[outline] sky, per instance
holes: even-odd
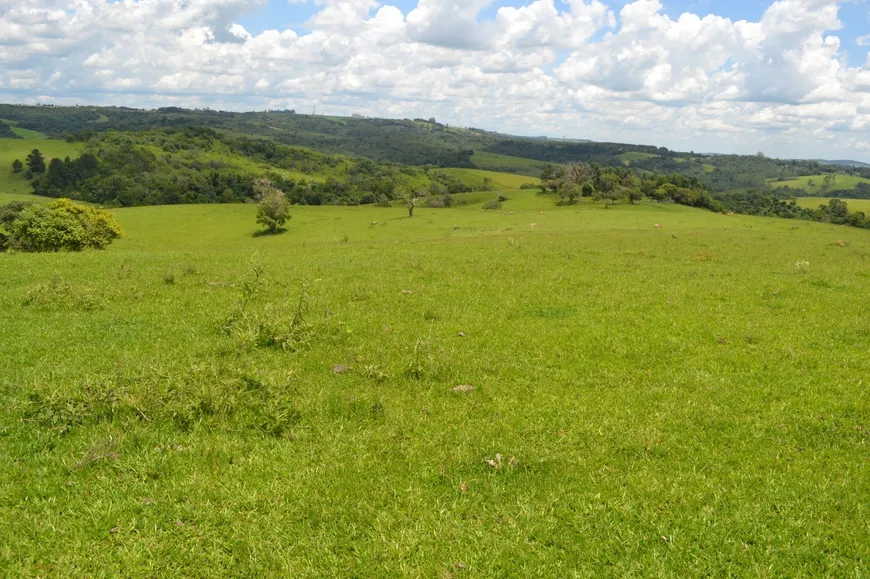
[[[656,145],[699,152],[764,154],[786,158],[870,159],[870,2],[865,0],[0,0],[0,102],[121,105],[145,108],[168,106],[230,110],[292,109],[306,113],[404,118],[431,117],[452,125],[476,127],[521,135],[562,137]]]

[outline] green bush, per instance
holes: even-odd
[[[482,206],[482,210],[487,211],[494,211],[499,210],[503,207],[501,201],[495,199],[486,203]]]
[[[88,248],[103,249],[115,239],[123,236],[123,231],[110,214],[102,209],[79,204],[67,199],[58,199],[48,204],[33,204],[20,208],[10,208],[8,204],[0,212],[8,222],[3,222],[8,247],[25,251],[43,252],[58,251],[80,251]]]

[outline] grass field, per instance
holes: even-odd
[[[472,163],[479,169],[496,171],[501,172],[509,172],[536,178],[541,176],[543,166],[550,164],[541,161],[481,151],[476,151],[471,158]]]
[[[816,209],[821,205],[828,204],[831,200],[831,198],[823,197],[800,197],[795,200],[802,207]],[[846,203],[850,211],[858,211],[863,212],[867,215],[870,215],[870,200],[864,199],[847,199],[840,199]]]
[[[809,192],[821,192],[825,175],[821,175],[806,176],[784,181],[772,181],[771,186],[775,188],[787,186],[796,189],[802,189]],[[830,187],[831,190],[853,190],[858,183],[870,183],[870,180],[862,178],[857,176],[844,174],[836,174],[835,180]],[[814,183],[810,187],[810,181]]]
[[[0,202],[5,199],[13,200],[4,196],[4,194],[17,197],[30,196],[31,188],[23,173],[17,175],[12,173],[12,163],[16,158],[24,162],[27,154],[34,149],[38,149],[48,158],[58,157],[63,158],[67,156],[75,158],[82,152],[77,144],[68,143],[64,141],[46,139],[42,134],[29,131],[35,134],[36,138],[12,139],[0,139]]]
[[[506,189],[517,189],[527,183],[537,184],[541,181],[538,178],[525,175],[473,169],[446,168],[438,170],[456,177],[468,185],[482,185],[485,179],[489,179],[492,184],[498,187]]]
[[[298,207],[284,235],[256,237],[254,205],[150,207],[115,211],[128,236],[103,252],[0,255],[0,568],[9,576],[282,576],[295,577],[866,576],[870,571],[870,399],[866,392],[870,373],[870,232],[815,223],[716,214],[673,205],[555,207],[551,197],[513,191],[502,212],[481,212],[479,205],[421,210],[411,220],[401,208]],[[302,287],[307,287],[303,317],[295,317]]]

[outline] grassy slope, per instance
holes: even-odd
[[[48,158],[58,157],[63,158],[67,156],[75,159],[81,152],[80,146],[63,141],[46,139],[37,132],[38,137],[21,139],[0,139],[0,203],[22,198],[32,198],[29,182],[24,178],[23,173],[17,175],[12,173],[11,165],[16,158],[24,162],[26,157],[34,148],[38,149]]]
[[[524,175],[532,177],[539,177],[542,171],[541,167],[547,165],[547,163],[530,159],[499,154],[482,151],[477,151],[471,158],[472,163],[479,169],[498,171],[509,171],[520,175]]]
[[[254,206],[179,206],[117,210],[128,237],[101,254],[0,255],[0,546],[0,564],[10,575],[381,576],[592,576],[835,576],[868,574],[870,400],[866,395],[870,232],[811,223],[715,214],[671,205],[554,207],[552,199],[516,191],[502,213],[479,212],[479,206],[419,211],[411,221],[400,208],[295,207],[288,234],[255,238]],[[245,349],[219,331],[253,258],[267,270],[264,290],[252,311],[286,298],[292,304],[303,281],[310,287],[309,319],[321,323],[309,348],[295,354],[273,349]],[[27,298],[58,275],[71,284],[68,299],[25,305]],[[518,462],[496,471],[483,462],[499,453]],[[295,425],[276,437],[270,428],[290,416]],[[477,387],[468,395],[451,392],[458,383]],[[352,367],[347,374],[333,374],[335,363]],[[419,380],[405,373],[419,366]],[[245,400],[262,400],[248,411]]]
[[[810,193],[821,193],[823,182],[825,175],[815,175],[813,176],[806,176],[784,181],[774,181],[770,183],[774,188],[786,186],[797,189],[802,189]],[[835,183],[830,186],[831,190],[849,190],[854,189],[855,185],[859,183],[870,183],[870,180],[855,176],[844,174],[837,174]],[[814,180],[814,187],[809,186],[809,180]]]
[[[457,169],[450,168],[446,169],[438,169],[444,172],[455,176],[469,185],[482,184],[487,177],[492,183],[498,187],[508,189],[517,189],[525,183],[532,183],[537,184],[540,180],[535,177],[475,169]]]
[[[799,206],[816,209],[821,205],[830,203],[831,198],[823,197],[800,197],[796,199]],[[862,199],[841,199],[847,204],[850,211],[860,211],[870,215],[870,200]]]

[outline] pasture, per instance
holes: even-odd
[[[821,205],[829,204],[831,198],[825,197],[800,197],[795,199],[799,206],[813,209],[817,209]],[[870,200],[864,199],[855,199],[841,198],[842,201],[846,203],[850,211],[859,211],[870,215]]]
[[[775,188],[786,186],[795,189],[802,189],[809,193],[813,193],[822,194],[824,190],[824,179],[827,175],[819,174],[820,175],[805,176],[783,181],[771,181],[771,186]],[[853,190],[858,183],[870,183],[870,180],[862,178],[858,176],[841,173],[833,174],[833,180],[826,190]]]
[[[476,151],[471,158],[472,163],[479,169],[503,172],[509,172],[536,178],[541,176],[542,168],[554,164],[541,161],[482,151]]]
[[[498,188],[507,189],[518,189],[524,184],[532,184],[536,185],[540,182],[539,178],[525,175],[475,169],[446,168],[438,170],[454,176],[463,182],[470,185],[481,185],[488,180],[493,185]]]
[[[128,235],[103,252],[0,255],[0,566],[8,575],[569,577],[574,576],[863,576],[870,572],[870,398],[866,395],[870,369],[870,232],[815,223],[722,215],[669,204],[555,206],[553,197],[512,190],[502,212],[481,212],[479,204],[419,210],[412,220],[402,208],[296,207],[284,235],[257,237],[252,205],[148,207],[114,211]]]

